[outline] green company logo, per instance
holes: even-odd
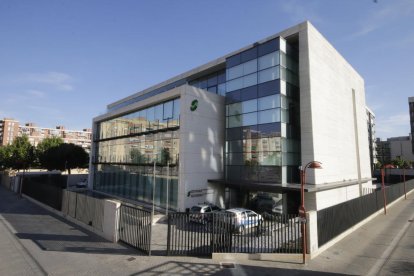
[[[198,105],[198,100],[193,100],[191,103],[190,111],[191,109],[191,111],[195,111],[197,109]]]

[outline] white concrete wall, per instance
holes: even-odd
[[[311,24],[303,24],[299,33],[300,55],[301,117],[302,153],[302,164],[315,160],[323,162],[323,170],[307,170],[307,182],[313,184],[319,184],[370,177],[370,167],[368,137],[366,121],[364,81],[361,77],[334,48]],[[352,90],[355,90],[355,118]]]
[[[223,156],[225,120],[225,114],[224,97],[190,86],[184,85],[181,93],[180,128],[180,170],[179,175],[180,179],[178,201],[178,208],[182,210],[195,204],[207,201],[219,204],[224,203],[224,189],[219,189],[219,185],[208,184],[207,180],[223,178]],[[199,194],[201,196],[187,197],[189,191],[207,189],[205,194]],[[196,99],[198,100],[198,108],[194,111],[190,110],[191,102]]]

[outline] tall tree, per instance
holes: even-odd
[[[8,145],[4,145],[6,146],[0,146],[0,170],[3,170],[11,167],[11,147]]]
[[[35,158],[34,148],[30,143],[28,137],[25,135],[21,137],[16,137],[11,145],[9,146],[11,155],[10,156],[10,164],[11,168],[19,170],[22,169],[24,170],[29,168],[33,163]]]
[[[59,145],[55,147],[52,147],[45,151],[44,156],[45,157],[43,166],[49,170],[68,170],[68,173],[71,174],[71,169],[76,168],[88,168],[89,157],[88,153],[80,146],[72,144],[68,144],[64,143]]]
[[[49,137],[44,139],[37,145],[36,150],[36,155],[38,163],[41,167],[46,167],[45,163],[47,162],[45,154],[47,150],[54,147],[58,147],[60,145],[64,143],[63,139],[59,137]]]

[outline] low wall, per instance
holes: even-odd
[[[66,190],[63,192],[62,209],[63,215],[68,216],[89,227],[93,228],[94,232],[113,242],[118,242],[118,223],[120,203],[116,201],[105,198],[97,194],[85,189],[77,189],[75,190]]]
[[[316,256],[337,242],[341,239],[367,222],[379,214],[384,212],[384,199],[382,190],[376,190],[369,194],[322,210],[307,212],[307,252],[311,254],[312,258]],[[414,179],[406,182],[404,188],[404,183],[400,183],[386,186],[385,191],[388,206],[399,200],[404,198],[405,192],[408,193],[414,192]]]

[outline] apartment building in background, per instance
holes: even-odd
[[[18,135],[19,129],[19,122],[11,118],[5,118],[2,120],[0,120],[0,146],[11,144],[16,136]]]
[[[371,168],[372,172],[373,172],[375,168],[375,164],[377,163],[377,151],[376,147],[375,126],[375,115],[372,110],[367,107],[366,108],[367,120],[369,148],[370,156],[370,160]]]
[[[414,154],[414,97],[409,97],[408,100],[409,106],[410,124],[410,131],[411,149],[412,153]]]
[[[7,145],[12,143],[15,137],[26,135],[29,139],[30,143],[34,146],[41,142],[44,138],[53,137],[60,137],[66,143],[72,143],[76,145],[82,146],[85,150],[90,151],[92,133],[91,129],[75,130],[69,130],[62,126],[58,126],[55,128],[46,128],[37,126],[33,123],[28,123],[21,125],[17,120],[6,118],[0,121],[0,145]]]
[[[308,22],[304,22],[144,90],[108,105],[106,113],[93,119],[93,141],[91,157],[89,186],[96,191],[127,200],[153,204],[158,207],[182,211],[195,204],[207,201],[226,207],[248,207],[260,196],[265,195],[273,200],[274,205],[282,206],[283,213],[297,213],[300,200],[300,187],[299,166],[315,160],[321,162],[323,169],[315,170],[310,169],[306,171],[305,200],[307,210],[319,210],[361,196],[363,188],[372,186],[370,152],[371,139],[367,130],[367,112],[365,100],[364,80],[324,37]]]

